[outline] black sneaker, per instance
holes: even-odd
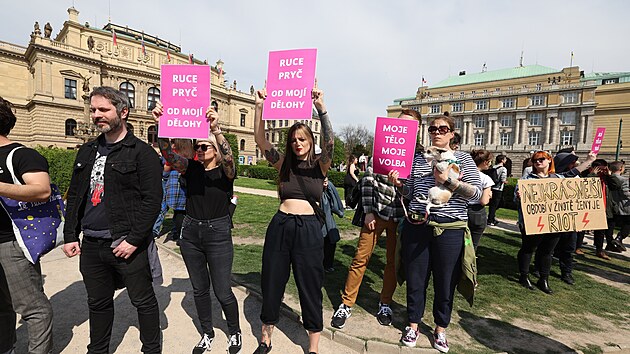
[[[561,275],[560,279],[564,282],[570,285],[574,285],[575,282],[573,277],[571,273],[567,273],[562,275]]]
[[[201,354],[207,351],[211,350],[212,343],[214,338],[207,334],[204,334],[200,341],[194,348],[192,352],[194,354]]]
[[[271,344],[270,342],[269,347],[266,343],[262,342],[261,342],[258,347],[253,354],[266,354],[270,352],[272,348]]]
[[[349,307],[342,303],[339,307],[335,312],[332,318],[331,325],[331,326],[336,328],[341,329],[345,326],[345,322],[350,316],[351,318],[351,307]]]
[[[628,249],[623,245],[623,242],[618,239],[613,239],[611,243],[618,249],[623,252],[624,252]]]
[[[236,333],[229,336],[228,341],[228,354],[238,354],[241,352],[242,346],[242,339],[241,332],[236,332]]]
[[[392,321],[392,311],[388,304],[383,304],[379,302],[379,310],[376,316],[378,321],[381,325],[387,326],[391,325]]]

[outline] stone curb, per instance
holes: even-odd
[[[412,348],[395,344],[382,342],[373,340],[366,340],[344,333],[338,330],[325,327],[320,334],[324,337],[351,349],[359,353],[396,354],[412,354],[431,353],[435,354],[440,352],[431,347],[418,347]],[[280,314],[299,324],[302,324],[301,315],[282,302],[280,309]],[[253,296],[262,302],[262,294],[248,287],[232,278],[233,287],[246,294]],[[606,346],[602,348],[604,353],[626,352],[630,353],[630,343],[624,343],[613,346]],[[183,261],[182,256],[169,247],[156,240],[156,245],[161,249]],[[584,354],[580,350],[562,353],[563,354]],[[498,354],[509,354],[506,352],[499,352]]]

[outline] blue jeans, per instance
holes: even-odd
[[[212,309],[210,293],[211,285],[225,315],[229,333],[233,334],[240,331],[238,308],[238,303],[232,291],[231,280],[233,257],[234,252],[231,235],[231,225],[230,216],[226,216],[210,220],[197,220],[185,215],[183,222],[180,244],[180,248],[192,285],[195,304],[203,332],[210,335],[214,334],[212,319]]]

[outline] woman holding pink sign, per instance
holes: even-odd
[[[299,295],[304,327],[308,331],[309,341],[309,353],[317,353],[320,334],[323,328],[322,306],[323,258],[324,239],[321,232],[323,217],[323,213],[319,205],[323,191],[323,181],[331,165],[333,148],[333,132],[323,99],[323,92],[317,88],[317,80],[312,91],[312,100],[321,121],[322,137],[322,153],[316,158],[314,151],[315,142],[313,134],[308,125],[298,122],[289,129],[285,152],[282,156],[271,143],[265,139],[264,124],[262,118],[264,102],[267,97],[266,89],[257,91],[255,105],[255,141],[267,159],[279,172],[278,192],[281,202],[279,209],[271,221],[267,229],[263,251],[261,283],[263,302],[261,311],[262,335],[259,346],[254,354],[266,354],[272,349],[271,338],[274,327],[279,319],[279,311],[287,282],[292,268]]]
[[[467,222],[468,218],[467,207],[470,201],[479,200],[482,194],[481,183],[479,171],[470,154],[462,151],[452,151],[449,144],[454,135],[454,119],[449,116],[438,116],[429,124],[428,131],[433,146],[444,155],[451,155],[448,168],[441,172],[426,160],[428,156],[419,152],[415,154],[410,177],[405,183],[399,181],[399,171],[390,171],[389,176],[390,181],[399,187],[399,191],[409,202],[407,217],[403,222],[400,240],[403,269],[407,286],[407,311],[409,324],[402,333],[401,343],[409,347],[415,347],[420,334],[418,325],[422,320],[425,308],[427,289],[431,275],[433,275],[434,296],[433,307],[433,317],[436,326],[433,335],[433,348],[445,353],[449,350],[445,331],[450,322],[455,290],[459,283],[462,288],[458,287],[471,305],[476,281],[474,251]],[[439,185],[452,192],[451,198],[439,207],[433,207],[427,215],[429,189]],[[455,165],[459,165],[460,179],[449,178],[449,172]]]

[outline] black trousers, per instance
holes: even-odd
[[[616,239],[622,241],[630,234],[630,215],[615,215],[614,217],[616,226],[620,227],[620,231],[617,236]]]
[[[322,299],[322,293],[321,289],[324,275],[323,260],[323,246],[324,241],[321,230],[322,225],[315,215],[298,215],[288,214],[278,211],[272,219],[267,229],[263,251],[263,258],[261,282],[263,301],[260,318],[263,324],[274,325],[279,321],[279,311],[287,282],[292,268],[295,281],[297,286],[303,321],[305,329],[312,332],[319,332],[323,330]]]
[[[615,218],[607,218],[608,229],[594,230],[594,244],[596,249],[596,253],[603,251],[603,244],[605,238],[608,246],[613,240],[615,224]]]
[[[173,223],[173,227],[170,236],[172,240],[177,240],[181,238],[181,232],[184,218],[186,214],[185,210],[174,210],[173,219],[172,217]]]
[[[323,263],[324,269],[328,269],[332,267],[333,267],[335,251],[336,251],[337,242],[335,242],[331,241],[329,236],[325,236],[327,237],[324,237],[324,254]]]
[[[495,222],[496,220],[496,212],[500,207],[501,204],[503,191],[491,189],[492,195],[492,197],[489,204],[488,219],[486,219],[490,222]]]
[[[488,218],[486,214],[485,208],[479,204],[471,204],[468,208],[468,226],[470,230],[475,250],[477,250],[480,240],[487,225]]]
[[[535,262],[536,266],[542,278],[548,278],[551,266],[553,252],[560,238],[561,233],[554,233],[531,235],[527,235],[521,226],[522,245],[517,255],[518,266],[520,274],[528,274],[532,256],[536,251]]]
[[[231,218],[227,215],[223,217],[211,220],[197,220],[187,216],[183,219],[182,235],[180,243],[180,248],[192,285],[195,304],[203,332],[210,335],[214,334],[212,319],[212,309],[210,291],[211,285],[225,315],[229,333],[233,334],[240,331],[238,308],[238,303],[232,291],[231,280],[233,257],[234,252],[231,234]]]
[[[464,244],[464,229],[446,230],[438,237],[433,235],[433,228],[425,224],[414,225],[405,220],[402,227],[401,240],[403,265],[406,273],[407,289],[407,311],[410,323],[421,323],[426,303],[426,291],[432,274],[433,276],[434,297],[433,306],[433,315],[435,324],[445,329],[450,323],[455,290],[461,276],[461,261]],[[453,221],[444,219],[436,222],[446,222]]]
[[[572,273],[573,267],[573,255],[576,248],[577,232],[569,232],[567,233],[561,233],[560,238],[555,248],[554,253],[559,260],[559,266],[562,274],[568,274]]]
[[[87,348],[89,353],[109,353],[109,347],[114,317],[114,304],[113,297],[116,285],[120,280],[125,286],[132,304],[137,309],[142,353],[161,353],[160,315],[157,301],[152,284],[152,278],[147,253],[147,244],[141,245],[127,260],[113,255],[112,240],[99,239],[84,237],[80,257],[80,269],[86,289],[88,298],[90,333],[90,343]]]

